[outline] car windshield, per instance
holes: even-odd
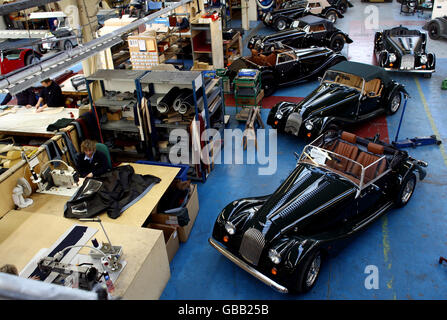
[[[364,79],[358,76],[346,73],[335,71],[328,70],[325,74],[323,79],[322,82],[331,83],[337,83],[342,85],[351,87],[357,89],[358,91],[362,91],[364,87]]]
[[[359,151],[357,146],[340,139],[334,140],[320,146],[316,146],[322,143],[322,135],[313,142],[304,148],[298,163],[306,163],[318,167],[325,168],[343,178],[351,181],[357,187],[361,189],[373,182],[382,175],[387,167],[387,161],[385,156],[379,156],[366,151]],[[354,150],[350,153],[346,153],[346,150]],[[355,154],[355,160],[349,157]]]

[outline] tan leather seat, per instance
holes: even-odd
[[[360,152],[357,157],[356,162],[360,164],[365,168],[381,158],[377,155],[383,154],[384,148],[383,146],[373,143],[368,143],[368,152]],[[387,164],[385,159],[376,163],[372,166],[365,170],[364,183],[366,183],[374,179],[385,171]],[[361,167],[357,165],[354,165],[348,170],[353,174],[360,177],[361,173]]]
[[[352,144],[356,144],[356,135],[348,132],[343,131],[341,135],[341,139],[347,142],[339,140],[331,147],[327,148],[327,149],[335,153],[343,156],[350,159],[354,160],[357,156],[359,150],[357,146]],[[339,162],[335,160],[327,160],[326,165],[340,171],[345,171],[350,163],[348,159],[341,158]]]
[[[276,64],[277,56],[275,52],[272,52],[271,54],[267,56],[266,60],[266,64],[270,66],[275,66]]]

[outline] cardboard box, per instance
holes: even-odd
[[[147,226],[148,228],[162,230],[164,235],[167,253],[169,261],[170,262],[171,262],[179,248],[179,239],[178,234],[177,227],[164,224],[149,223]]]
[[[122,111],[118,111],[114,112],[107,112],[107,119],[110,121],[116,121],[121,119],[122,117]]]
[[[199,211],[199,206],[197,186],[193,184],[190,185],[192,190],[190,193],[189,199],[186,205],[190,221],[187,225],[182,227],[178,227],[179,240],[182,242],[186,242],[187,241]],[[157,223],[161,224],[178,226],[178,220],[177,216],[165,214],[155,213],[151,213],[150,219],[152,223]]]

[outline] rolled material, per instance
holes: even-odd
[[[161,113],[167,113],[172,106],[173,103],[176,98],[179,94],[181,90],[179,87],[173,87],[167,92],[161,100],[160,102],[157,102],[157,110]]]
[[[182,115],[187,113],[188,111],[194,107],[194,99],[192,91],[191,91],[190,95],[189,95],[183,99],[178,111]],[[196,95],[197,103],[202,96],[203,94],[203,88],[201,87],[197,90]]]
[[[181,92],[174,101],[173,104],[173,109],[178,112],[183,101],[186,98],[190,95],[192,96],[192,90],[190,89],[184,88],[186,89],[181,89]]]

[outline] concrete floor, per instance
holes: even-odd
[[[160,299],[446,299],[447,264],[438,265],[439,255],[447,256],[447,220],[444,200],[447,193],[447,154],[444,146],[426,146],[408,150],[413,157],[427,161],[429,165],[426,179],[418,183],[414,196],[406,207],[391,211],[373,224],[370,228],[358,236],[337,257],[325,261],[319,278],[313,290],[305,295],[284,295],[274,291],[226,259],[208,244],[215,218],[224,206],[235,199],[271,193],[288,175],[295,165],[294,151],[300,153],[305,143],[293,137],[278,134],[278,169],[274,176],[258,176],[258,165],[217,165],[205,184],[198,184],[200,211],[187,243],[183,243],[171,264],[171,277]],[[436,135],[446,142],[447,132],[447,115],[444,110],[447,92],[440,89],[441,81],[447,77],[447,41],[429,41],[428,47],[438,56],[436,72],[430,80],[408,74],[392,74],[394,79],[404,84],[411,95],[399,138]],[[337,26],[349,34],[355,42],[344,50],[350,60],[371,63],[372,59],[374,30],[364,29],[365,9],[369,4],[354,0],[354,8],[349,9],[344,18],[337,22]],[[425,21],[416,17],[399,15],[400,3],[374,4],[380,10],[378,30],[400,24],[417,28],[421,28]],[[380,118],[355,131],[360,135],[365,134],[371,136],[378,130],[384,139],[394,140],[401,112],[393,116]],[[294,87],[278,90],[273,100],[298,99],[307,95],[318,84],[314,82]],[[379,271],[379,289],[367,290],[363,284],[367,275],[364,271],[367,265],[376,265]],[[229,127],[243,127],[232,118]],[[273,32],[262,27],[253,31],[263,33]],[[235,114],[235,108],[227,107],[227,114]],[[262,115],[265,122],[269,110],[264,108]]]

